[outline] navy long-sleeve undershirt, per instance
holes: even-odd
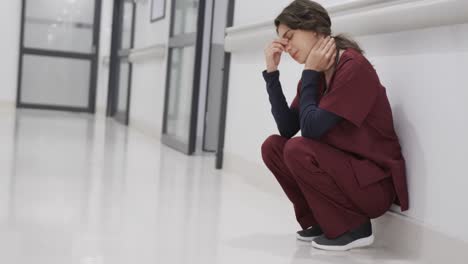
[[[271,111],[277,125],[280,135],[284,137],[289,138],[293,137],[300,129],[299,114],[297,109],[291,108],[287,105],[286,99],[283,93],[279,79],[279,71],[276,71],[268,73],[267,71],[263,71],[263,76],[266,82],[268,95],[269,95],[269,100],[271,104]]]
[[[299,103],[299,112],[294,108],[289,107],[284,96],[279,79],[279,71],[270,72],[264,71],[263,76],[267,85],[267,91],[269,95],[269,100],[271,104],[271,110],[281,136],[288,138],[293,137],[300,129],[302,136],[314,139],[318,139],[343,119],[333,113],[327,111],[318,107],[318,90],[320,77],[320,73],[312,70],[304,70],[302,74],[302,84]]]

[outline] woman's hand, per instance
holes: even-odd
[[[264,51],[265,55],[266,64],[267,70],[267,72],[272,72],[277,70],[281,59],[282,52],[286,51],[285,50],[285,46],[289,43],[287,39],[276,39],[266,47]]]
[[[336,45],[334,39],[329,36],[328,37],[322,38],[318,41],[311,50],[306,60],[305,65],[305,70],[312,70],[320,72],[326,71],[332,67],[335,61],[336,55]]]

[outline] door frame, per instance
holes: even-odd
[[[100,39],[101,11],[102,5],[102,0],[94,0],[95,7],[94,9],[93,36],[92,45],[93,43],[93,54],[83,53],[78,52],[60,51],[49,50],[37,48],[29,48],[25,47],[24,43],[25,21],[27,1],[34,1],[32,0],[22,0],[20,37],[19,50],[19,55],[17,83],[16,108],[25,108],[49,110],[95,113],[96,105],[96,98],[98,70]],[[88,107],[80,107],[61,105],[48,105],[32,103],[25,103],[21,102],[21,91],[23,68],[23,59],[24,55],[35,55],[73,59],[83,59],[91,61],[89,86],[88,103]]]
[[[221,109],[219,125],[219,134],[216,154],[215,167],[217,169],[222,169],[223,165],[224,157],[224,152],[225,134],[226,128],[227,108],[228,98],[229,84],[229,80],[231,60],[231,53],[225,52],[224,66],[223,71],[223,83],[221,101]],[[235,0],[229,0],[228,7],[227,15],[226,28],[233,26],[234,19],[235,5]]]
[[[197,33],[184,33],[183,36],[173,36],[176,5],[175,1],[172,2],[171,9],[170,29],[167,53],[168,55],[166,71],[166,78],[164,103],[163,120],[161,139],[161,142],[170,147],[171,147],[188,155],[191,155],[195,152],[196,142],[199,96],[200,88],[202,54],[203,50],[203,41],[206,0],[199,0],[197,16]],[[167,117],[169,104],[170,84],[170,69],[172,57],[172,48],[178,48],[189,47],[185,44],[195,35],[195,55],[193,76],[192,89],[192,95],[190,119],[188,143],[182,142],[167,134],[167,125],[168,119]]]
[[[127,87],[128,87],[126,107],[127,110],[124,116],[119,116],[117,112],[119,87],[120,81],[120,64],[123,59],[127,61],[130,54],[130,50],[134,48],[135,35],[136,13],[136,3],[132,0],[114,0],[111,42],[111,46],[109,66],[109,73],[108,92],[107,101],[106,116],[114,118],[121,123],[128,125],[129,123],[131,88],[133,72],[133,65],[129,61],[129,74]],[[121,50],[122,33],[124,14],[124,2],[131,2],[133,6],[132,13],[131,46],[129,49]]]

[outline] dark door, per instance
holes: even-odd
[[[204,12],[205,0],[174,0],[172,4],[171,29],[169,38],[167,75],[162,137],[162,142],[167,145],[182,152],[190,155],[194,152],[195,147],[199,92],[200,72],[204,17]]]
[[[129,61],[130,50],[133,48],[134,36],[135,12],[135,3],[131,0],[116,0],[114,8],[113,34],[112,38],[110,68],[109,87],[108,108],[107,115],[113,117],[118,121],[126,125],[129,123],[130,98],[131,92],[132,65]]]

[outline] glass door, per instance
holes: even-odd
[[[74,111],[95,113],[95,106],[99,34],[101,0],[23,0],[20,51],[18,81],[17,107]]]
[[[172,6],[171,26],[168,49],[168,58],[167,75],[162,138],[162,142],[171,147],[187,154],[193,154],[195,147],[200,78],[201,58],[201,52],[203,33],[205,0],[174,0]]]
[[[131,0],[118,0],[114,11],[116,20],[113,29],[113,35],[111,53],[111,64],[109,88],[110,99],[108,102],[108,116],[112,116],[118,121],[126,125],[129,123],[130,96],[131,92],[132,65],[129,61],[130,52],[133,47],[134,37],[135,11],[135,3]]]

